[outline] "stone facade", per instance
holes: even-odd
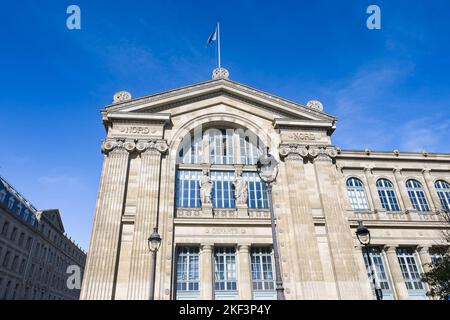
[[[273,202],[276,219],[282,277],[287,299],[374,299],[363,258],[361,246],[355,236],[357,221],[362,220],[372,233],[371,245],[376,247],[384,262],[390,298],[399,299],[416,298],[407,289],[397,248],[411,248],[419,269],[430,260],[429,248],[440,245],[440,233],[445,227],[440,214],[441,204],[434,184],[438,180],[450,182],[450,154],[354,151],[341,150],[332,144],[331,137],[336,127],[336,119],[323,111],[323,105],[316,100],[303,106],[220,77],[210,81],[133,100],[128,92],[101,111],[107,136],[102,145],[104,160],[90,246],[81,295],[81,299],[182,299],[177,281],[185,280],[179,274],[178,249],[188,246],[195,249],[182,254],[193,255],[197,282],[192,288],[193,295],[184,298],[217,299],[228,297],[218,295],[217,273],[220,253],[214,250],[225,246],[232,249],[236,288],[232,285],[230,298],[255,299],[254,267],[254,248],[269,247],[273,244],[268,207],[257,208],[241,203],[224,209],[203,199],[201,204],[188,207],[179,205],[176,179],[180,170],[198,170],[196,174],[221,170],[234,173],[244,170],[249,175],[256,171],[255,164],[242,162],[243,150],[238,143],[223,150],[232,150],[231,160],[220,164],[212,160],[211,140],[201,138],[198,145],[203,151],[195,155],[195,161],[179,161],[181,148],[187,136],[200,128],[231,128],[251,131],[279,162],[277,179],[273,186]],[[400,210],[386,212],[380,200],[376,184],[381,177],[393,182]],[[353,177],[363,181],[367,200],[367,209],[357,211],[351,206],[345,181]],[[414,179],[421,182],[430,207],[425,213],[414,209],[405,186],[407,179]],[[147,246],[147,239],[155,226],[163,239],[154,264]]]
[[[5,300],[78,300],[80,295],[80,289],[68,288],[67,283],[68,278],[71,274],[66,273],[69,266],[78,266],[81,277],[84,270],[86,255],[65,233],[59,211],[55,209],[39,211],[7,182],[0,176],[0,299]]]

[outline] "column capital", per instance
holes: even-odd
[[[168,146],[165,140],[138,140],[134,139],[114,138],[106,138],[102,143],[102,151],[104,154],[108,154],[112,152],[144,153],[148,151],[156,151],[162,154],[166,153],[168,149]]]
[[[429,169],[422,169],[421,172],[423,175],[431,175],[431,170]]]
[[[208,243],[204,243],[206,244],[201,244],[200,246],[202,251],[212,251],[214,246],[215,245]]]
[[[332,146],[313,146],[309,147],[309,153],[310,157],[316,161],[331,161],[336,157],[338,153],[336,148]]]
[[[396,251],[397,247],[394,245],[387,245],[384,247],[384,251],[388,254],[395,254],[396,256]]]
[[[294,160],[299,161],[305,159],[313,161],[330,161],[337,156],[338,153],[336,148],[333,146],[308,145],[294,144],[282,144],[279,148],[280,158],[287,160]]]
[[[165,154],[168,150],[168,146],[166,141],[164,140],[137,140],[136,147],[136,151],[139,153],[144,154],[150,152],[158,152],[161,154]]]
[[[135,149],[135,144],[133,140],[121,139],[116,139],[106,138],[102,143],[101,150],[102,148],[102,153],[107,154],[114,152],[115,153],[124,153],[131,152]]]
[[[417,251],[420,253],[428,253],[430,251],[431,247],[431,245],[418,245],[417,247]]]
[[[303,159],[308,157],[308,151],[307,146],[298,144],[281,144],[279,148],[279,153],[281,158],[288,161],[302,161]]]
[[[373,174],[373,171],[374,167],[372,166],[365,166],[364,168],[363,166],[363,171],[368,174]]]
[[[250,244],[246,244],[248,243],[244,244],[238,244],[238,251],[241,252],[249,252],[250,248]]]

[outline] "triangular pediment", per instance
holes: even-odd
[[[46,210],[42,211],[42,217],[44,217],[48,223],[52,225],[57,229],[64,233],[65,231],[61,217],[58,209],[48,209],[50,210]]]
[[[231,104],[235,101],[251,108],[258,108],[270,112],[274,119],[282,119],[301,120],[334,123],[336,119],[332,116],[318,109],[311,108],[304,105],[287,100],[227,79],[217,79],[151,95],[119,102],[107,106],[103,111],[107,113],[117,113],[124,114],[128,113],[135,114],[149,113],[153,114],[162,113],[170,113],[170,110],[183,105],[192,104],[196,102],[210,100],[219,98],[223,98],[222,102]]]

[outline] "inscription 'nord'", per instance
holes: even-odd
[[[143,135],[148,134],[150,133],[150,129],[148,127],[134,126],[129,126],[125,127],[121,127],[120,130],[121,133],[132,134],[141,134]]]
[[[290,137],[291,137],[291,139],[299,141],[310,140],[316,140],[316,137],[314,133],[304,133],[294,132],[296,133],[292,133]]]

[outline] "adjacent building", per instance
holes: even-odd
[[[79,271],[83,274],[86,257],[85,252],[72,241],[65,233],[59,211],[56,209],[39,211],[3,178],[0,176],[0,299],[7,300],[60,300],[79,299],[80,290],[76,288],[76,283],[74,282],[75,289],[67,284],[68,277]],[[68,275],[67,270],[69,266],[76,266],[71,270]]]
[[[360,220],[371,230],[370,259],[376,270],[375,277],[385,299],[426,299],[427,288],[419,276],[427,267],[427,263],[449,248],[442,241],[441,232],[449,226],[443,221],[442,212],[450,207],[450,154],[343,150],[332,144],[332,136],[337,126],[337,119],[324,111],[321,102],[311,101],[304,105],[275,96],[230,80],[226,69],[215,69],[212,80],[136,99],[127,92],[116,93],[112,104],[101,110],[107,138],[102,143],[103,165],[91,241],[81,295],[82,299],[275,299],[273,242],[267,190],[257,171],[257,159],[268,148],[278,162],[276,181],[273,186],[273,202],[280,255],[281,273],[287,299],[374,299],[372,284],[355,230]],[[155,226],[163,239],[154,261],[148,247],[147,239]]]

